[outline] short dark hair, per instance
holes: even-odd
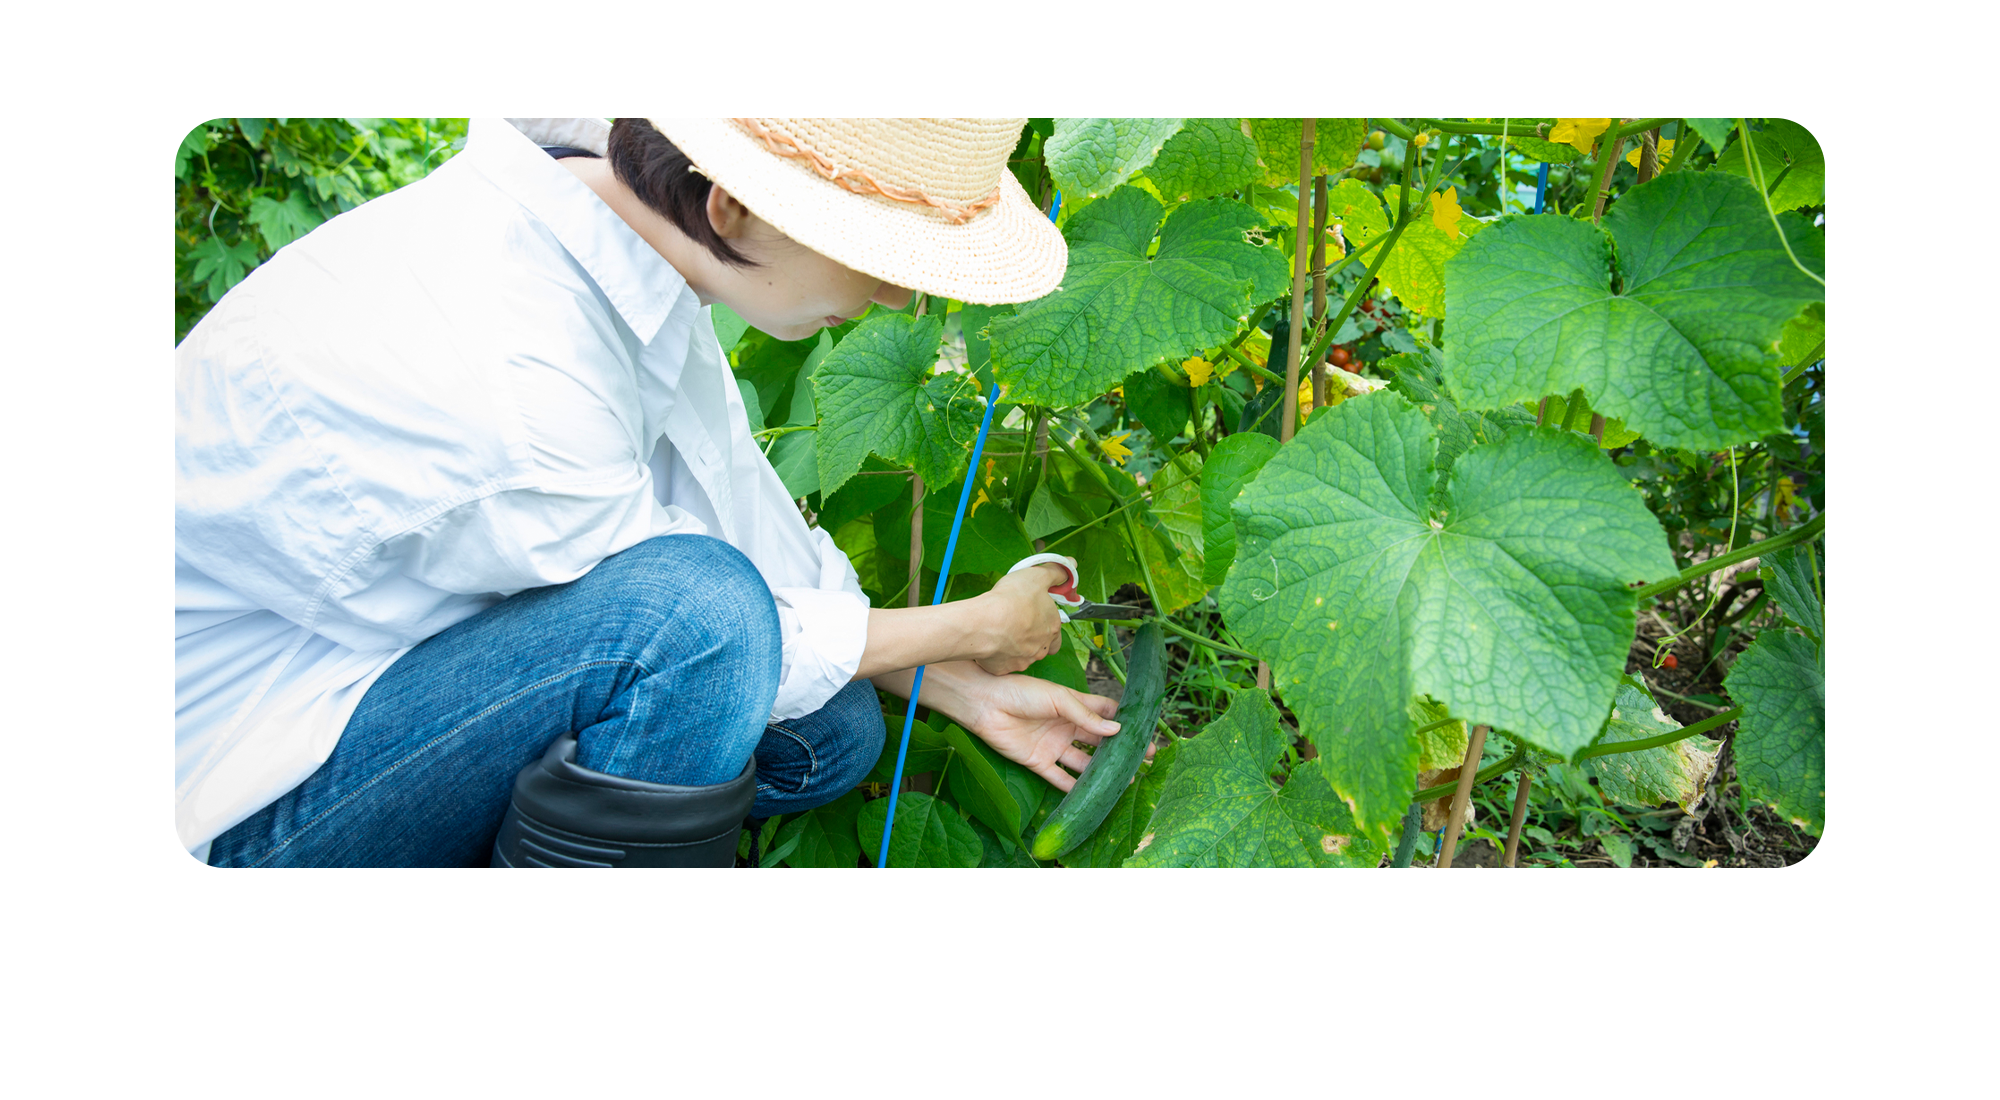
[[[712,181],[698,171],[689,158],[645,118],[615,118],[608,142],[608,155],[615,177],[633,192],[650,209],[666,218],[670,223],[725,264],[738,268],[760,266],[719,235],[710,222],[706,208]]]

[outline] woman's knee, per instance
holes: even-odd
[[[660,643],[684,654],[692,646],[725,650],[758,680],[768,679],[774,692],[783,650],[774,598],[758,569],[740,550],[724,541],[704,535],[666,535],[647,540],[601,562],[592,575],[604,574],[603,580],[618,589],[620,602],[639,628],[655,630]]]

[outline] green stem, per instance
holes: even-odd
[[[1139,504],[1140,500],[1133,500],[1119,505],[1106,513],[1074,528],[1060,537],[1046,543],[1044,549],[1050,550],[1071,537],[1114,517]]]
[[[1826,281],[1800,262],[1776,217],[1776,213],[1771,204],[1758,157],[1747,127],[1747,119],[1737,118],[1738,134],[1744,148],[1746,163],[1751,172],[1771,222],[1785,250],[1797,269],[1824,287]]]
[[[1748,559],[1770,553],[1796,543],[1809,540],[1822,532],[1825,524],[1825,513],[1821,512],[1818,516],[1801,526],[1694,565],[1674,577],[1633,590],[1636,599],[1641,600],[1662,595],[1710,573]]]
[[[1249,372],[1271,384],[1283,386],[1283,379],[1263,366],[1255,363],[1245,354],[1233,345],[1224,348],[1225,352]]]
[[[1582,750],[1573,758],[1573,762],[1602,756],[1640,751],[1672,744],[1704,733],[1741,716],[1742,708],[1738,706],[1681,729],[1648,738],[1597,745]]]
[[[1640,684],[1642,688],[1656,695],[1663,695],[1690,705],[1702,707],[1711,711],[1722,711],[1728,709],[1688,697],[1651,684]]]
[[[1501,761],[1476,773],[1473,785],[1482,784],[1505,773],[1520,763],[1526,756],[1526,746],[1517,746],[1512,753]],[[1420,804],[1451,795],[1457,790],[1457,780],[1418,791],[1413,797],[1413,802]]]
[[[1418,119],[1422,128],[1437,129],[1446,133],[1459,135],[1522,136],[1541,136],[1542,130],[1554,124],[1556,119],[1511,118],[1501,124],[1460,122],[1431,118]]]
[[[1411,736],[1420,736],[1424,734],[1451,724],[1463,721],[1457,718],[1446,718],[1418,728]]]
[[[1315,344],[1305,362],[1319,363],[1334,338],[1365,296],[1395,242],[1415,218],[1406,206],[1395,227],[1371,244],[1379,243],[1383,246],[1342,304],[1340,311],[1330,318],[1320,338]]]
[[[1781,379],[1781,388],[1788,385],[1813,365],[1824,358],[1825,343],[1823,340],[1820,345],[1811,352],[1800,362],[1786,372]]]
[[[1371,120],[1387,132],[1407,141],[1412,140],[1415,135],[1415,131],[1393,118],[1376,118]]]
[[[1179,626],[1163,615],[1151,617],[1160,623],[1164,628],[1189,640],[1208,647],[1214,650],[1251,660],[1259,659],[1256,655],[1236,647],[1222,643]]]
[[[1420,805],[1412,804],[1404,817],[1402,834],[1391,863],[1391,867],[1406,868],[1411,865],[1417,839],[1421,833],[1422,810]]]

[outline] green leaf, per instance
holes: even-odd
[[[748,322],[724,304],[718,302],[710,307],[711,323],[720,346],[725,355],[733,350],[749,326]]]
[[[920,792],[906,792],[896,795],[896,816],[888,852],[889,867],[976,867],[981,863],[982,845],[973,827],[946,803]],[[864,857],[873,865],[880,849],[880,838],[888,812],[888,798],[865,802],[858,815],[858,833]]]
[[[1144,174],[1170,202],[1184,202],[1239,190],[1257,178],[1259,170],[1257,146],[1235,119],[1191,118],[1164,145]]]
[[[1036,862],[1017,844],[1008,844],[1002,841],[993,830],[975,818],[969,823],[980,840],[982,849],[979,868],[1039,868],[1043,865]]]
[[[1229,507],[1280,447],[1276,440],[1261,433],[1239,433],[1224,438],[1213,448],[1203,467],[1200,496],[1205,553],[1203,582],[1210,586],[1222,583],[1235,556],[1236,537]]]
[[[1634,850],[1633,844],[1630,838],[1622,834],[1606,832],[1598,835],[1597,839],[1616,867],[1630,867]]]
[[[1508,406],[1485,413],[1459,409],[1445,382],[1439,353],[1425,346],[1417,352],[1392,355],[1381,361],[1378,368],[1394,373],[1388,390],[1401,394],[1425,414],[1437,435],[1437,452],[1435,462],[1440,486],[1448,484],[1448,476],[1458,457],[1473,445],[1497,441],[1512,431],[1533,428],[1535,417],[1518,406]]]
[[[1782,367],[1789,368],[1824,356],[1825,338],[1825,316],[1823,303],[1812,304],[1786,324],[1779,344],[1779,362]]]
[[[206,154],[211,147],[208,123],[201,123],[188,132],[177,149],[174,166],[174,175],[177,180],[188,180],[188,167],[192,158]]]
[[[1669,744],[1643,750],[1592,757],[1574,766],[1584,775],[1598,778],[1600,790],[1613,802],[1649,810],[1664,802],[1673,802],[1689,813],[1700,799],[1715,769],[1723,742],[1699,735]],[[1682,725],[1665,714],[1648,693],[1625,682],[1619,688],[1606,728],[1596,745],[1647,739],[1680,729]]]
[[[1685,118],[1683,122],[1714,149],[1721,150],[1727,145],[1734,131],[1736,120],[1731,118]]]
[[[1420,772],[1449,769],[1461,766],[1469,746],[1469,729],[1463,720],[1451,720],[1450,709],[1418,695],[1412,700],[1411,719],[1417,723],[1418,761],[1417,766]],[[1441,722],[1449,724],[1434,725]]]
[[[1333,184],[1328,191],[1328,226],[1341,226],[1343,239],[1351,246],[1364,245],[1390,229],[1390,223],[1384,211],[1382,200],[1359,180],[1348,178]]]
[[[1317,759],[1294,769],[1282,784],[1273,779],[1286,745],[1275,708],[1266,693],[1245,689],[1233,692],[1227,712],[1198,735],[1181,743],[1160,791],[1152,817],[1126,865],[1137,867],[1270,867],[1375,866],[1381,850],[1358,832],[1347,807],[1329,786]]]
[[[1485,224],[1471,217],[1460,217],[1457,236],[1449,236],[1435,225],[1428,212],[1421,212],[1393,244],[1378,273],[1380,279],[1409,310],[1430,317],[1447,316],[1445,267],[1449,260],[1458,254],[1470,236],[1480,231]],[[1388,204],[1393,216],[1398,211],[1400,190],[1387,188]]]
[[[738,378],[736,384],[745,407],[747,420],[753,431],[762,430],[765,426],[765,414],[756,388],[750,381]]]
[[[1663,446],[1716,450],[1783,429],[1775,349],[1785,324],[1810,303],[1823,300],[1823,289],[1793,266],[1754,188],[1738,178],[1714,173],[1672,173],[1631,189],[1605,218],[1605,229],[1562,216],[1508,216],[1479,234],[1448,264],[1447,296],[1454,324],[1445,359],[1452,391],[1469,408],[1495,408],[1583,388],[1592,405]],[[1793,245],[1808,266],[1820,266],[1821,239],[1789,214]]]
[[[1726,691],[1745,709],[1734,738],[1737,773],[1748,795],[1770,804],[1796,824],[1817,835],[1823,830],[1825,811],[1825,675],[1814,643],[1803,635],[1783,629],[1764,631],[1736,660],[1725,680]]]
[[[1125,188],[1079,212],[1068,224],[1069,264],[1062,288],[991,324],[995,373],[1012,400],[1057,406],[1082,402],[1109,390],[1132,372],[1163,359],[1178,359],[1225,341],[1246,321],[1251,304],[1277,297],[1290,283],[1281,251],[1249,243],[1248,235],[1261,224],[1255,213],[1241,203],[1211,198],[1181,206],[1161,226],[1162,204],[1139,189]],[[1159,248],[1149,259],[1147,251],[1157,228]]]
[[[1125,380],[1123,389],[1126,411],[1141,423],[1163,447],[1187,428],[1193,414],[1192,389],[1183,382],[1178,384],[1166,378],[1158,370],[1146,370],[1134,374]]]
[[[768,457],[785,487],[788,497],[795,499],[806,497],[819,491],[819,476],[817,459],[817,431],[807,430],[787,433],[774,439]]]
[[[857,820],[865,800],[860,790],[851,790],[834,801],[786,820],[776,836],[776,842],[782,846],[796,838],[797,842],[786,862],[793,868],[855,868],[862,854],[857,835]]]
[[[1022,825],[1039,800],[1039,792],[1017,781],[1010,783],[1002,766],[1018,769],[1030,779],[1036,778],[1019,765],[1005,759],[973,735],[954,723],[944,729],[944,736],[956,753],[946,778],[951,798],[968,813],[994,830],[1003,843],[1018,844]]]
[[[1762,120],[1761,129],[1752,133],[1759,166],[1769,191],[1773,209],[1782,211],[1824,204],[1825,166],[1822,150],[1813,135],[1798,124],[1782,119]],[[1713,168],[1750,179],[1750,168],[1740,137],[1719,155]]]
[[[1157,749],[1155,757],[1144,764],[1135,781],[1127,786],[1102,823],[1085,843],[1062,858],[1062,865],[1069,867],[1102,868],[1123,866],[1146,833],[1159,797],[1183,740],[1172,737]]]
[[[1050,176],[1065,195],[1065,203],[1081,202],[1107,195],[1154,160],[1168,140],[1183,126],[1180,118],[1057,118],[1053,135],[1044,143],[1043,152]]]
[[[1509,135],[1508,142],[1528,158],[1545,163],[1567,163],[1584,155],[1571,144],[1551,142],[1531,136]]]
[[[894,468],[888,463],[871,457],[863,466],[870,476],[851,477],[835,492],[823,493],[818,526],[836,532],[852,520],[871,515],[900,498],[906,498],[912,493],[909,476],[877,476],[877,471],[884,473]],[[907,542],[903,554],[907,558]]]
[[[246,277],[249,271],[261,262],[258,250],[247,241],[227,244],[212,236],[203,240],[189,250],[188,256],[194,261],[192,280],[198,283],[206,282],[206,292],[211,301],[219,301],[229,289]]]
[[[1824,639],[1823,609],[1820,593],[1824,587],[1819,579],[1824,573],[1811,547],[1794,545],[1762,559],[1760,572],[1769,585],[1774,599],[1790,621],[1800,627],[1817,645]]]
[[[1210,584],[1205,580],[1204,549],[1204,516],[1200,491],[1195,480],[1172,461],[1157,472],[1151,485],[1151,504],[1145,510],[1165,532],[1164,539],[1156,531],[1143,538],[1140,551],[1161,591],[1150,593],[1160,613],[1171,613],[1193,604],[1207,594]],[[1193,466],[1195,459],[1190,454],[1180,460]],[[1169,561],[1168,548],[1179,552]]]
[[[261,144],[269,120],[261,118],[238,118],[234,120],[249,145],[254,148]]]
[[[1400,819],[1413,789],[1417,759],[1408,712],[1410,696],[1421,691],[1468,721],[1492,725],[1562,755],[1591,743],[1609,709],[1636,626],[1630,585],[1675,573],[1663,532],[1629,482],[1587,439],[1547,431],[1520,432],[1464,452],[1453,469],[1450,513],[1431,513],[1436,441],[1425,415],[1400,396],[1380,393],[1323,410],[1273,458],[1234,504],[1240,558],[1220,591],[1222,613],[1246,646],[1273,662],[1273,681],[1318,748],[1329,778],[1365,827],[1384,833]]]
[[[822,424],[817,445],[821,492],[837,491],[862,465],[870,451],[891,462],[912,466],[931,486],[951,481],[964,468],[970,446],[977,434],[982,407],[964,375],[931,376],[942,334],[942,320],[935,316],[920,318],[883,311],[872,314],[823,357],[811,379]]]
[[[288,194],[282,202],[261,195],[251,199],[246,220],[257,227],[266,246],[271,252],[275,252],[308,233],[324,221],[320,214],[309,204],[303,192],[295,189]]]
[[[1063,494],[1053,491],[1049,482],[1042,482],[1035,489],[1030,498],[1025,524],[1025,533],[1032,539],[1043,538],[1064,528],[1078,525],[1085,521],[1064,505]]]
[[[1019,520],[1003,502],[990,500],[974,509],[969,506],[951,562],[952,575],[1002,572],[1035,551]],[[924,562],[933,568],[943,561],[963,482],[956,480],[928,490],[924,502]],[[979,489],[974,489],[975,500]]]
[[[909,748],[904,763],[904,777],[927,772],[935,772],[951,756],[951,746],[943,734],[920,720],[912,723]],[[890,715],[885,717],[885,741],[876,763],[864,781],[885,784],[893,781],[896,758],[902,735],[902,716]]]
[[[1296,118],[1254,118],[1248,120],[1264,169],[1263,182],[1272,187],[1294,187],[1298,184],[1303,120]],[[1317,118],[1313,154],[1313,175],[1334,175],[1353,164],[1366,137],[1365,118]]]

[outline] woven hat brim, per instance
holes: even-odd
[[[976,304],[1018,303],[1038,298],[1058,288],[1067,266],[1066,242],[1009,171],[1000,172],[1001,201],[959,226],[923,205],[852,192],[821,177],[801,159],[778,156],[728,119],[657,118],[649,120],[715,183],[793,241],[853,269],[905,288]]]

